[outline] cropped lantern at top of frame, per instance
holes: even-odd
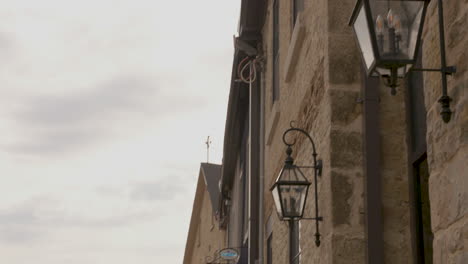
[[[398,78],[403,78],[410,70],[440,72],[442,76],[442,95],[438,102],[442,105],[441,115],[444,122],[450,122],[451,116],[450,103],[451,99],[448,95],[446,75],[450,75],[456,72],[456,67],[446,67],[444,25],[442,0],[438,0],[439,34],[441,62],[441,67],[437,69],[416,69],[412,68],[416,61],[421,44],[421,37],[427,10],[430,0],[358,0],[352,14],[349,24],[354,30],[368,75],[380,77],[386,86],[390,87],[392,95],[396,95],[396,89],[399,85]]]
[[[392,93],[395,93],[395,89],[397,85],[397,78],[403,78],[409,70],[415,63],[419,49],[423,24],[429,0],[358,0],[350,21],[350,24],[354,29],[365,64],[368,75],[380,76],[388,78],[388,84],[392,89]]]

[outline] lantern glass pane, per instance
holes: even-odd
[[[307,191],[307,185],[284,185],[279,187],[280,189],[284,212],[284,216],[290,218],[296,217],[300,217],[304,208],[305,198]]]
[[[298,205],[299,215],[302,216],[303,214],[305,204],[306,200],[306,196],[308,191],[308,186],[304,185],[300,186],[296,186],[296,188],[295,190],[299,197],[298,198]]]
[[[277,212],[280,216],[282,216],[281,207],[281,203],[280,201],[278,185],[277,185],[273,188],[272,192],[273,198]]]
[[[366,66],[368,70],[373,64],[375,60],[374,54],[373,52],[371,39],[368,22],[367,21],[364,5],[361,5],[358,15],[353,25],[358,41]]]
[[[278,188],[280,188],[279,190],[281,194],[282,203],[283,209],[283,216],[286,217],[290,217],[291,215],[291,211],[293,210],[291,207],[291,199],[290,195],[291,191],[291,187],[286,185],[283,185]]]
[[[283,220],[285,219],[298,218],[302,216],[306,200],[307,193],[310,183],[299,168],[300,167],[290,164],[286,164],[281,171],[272,189],[272,194],[278,213]]]
[[[404,1],[386,0],[369,0],[372,16],[372,21],[374,21],[374,27],[379,56],[384,61],[410,60],[414,60],[417,41],[425,4],[424,0],[408,0]]]

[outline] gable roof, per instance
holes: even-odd
[[[194,200],[189,228],[188,232],[184,257],[183,264],[190,263],[193,252],[194,243],[196,239],[197,228],[200,224],[200,216],[202,209],[203,197],[206,190],[209,194],[211,203],[213,209],[213,213],[216,213],[218,208],[218,200],[220,196],[219,193],[220,193],[218,185],[221,177],[221,165],[206,163],[201,163],[200,168]]]
[[[220,194],[219,182],[221,178],[221,170],[222,166],[220,165],[208,163],[201,163],[200,170],[200,174],[199,178],[203,176],[206,188],[208,192],[211,202],[212,208],[214,213],[217,214],[219,210],[218,206]]]

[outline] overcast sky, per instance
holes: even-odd
[[[184,0],[174,1],[152,0],[0,0],[0,264],[117,264],[178,263],[182,261],[200,162],[206,162],[206,138],[209,134],[213,139],[210,161],[220,163],[222,156],[222,147],[233,52],[232,36],[237,32],[240,0]]]

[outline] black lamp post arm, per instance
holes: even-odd
[[[450,103],[451,99],[448,95],[447,88],[447,78],[446,73],[442,71],[441,73],[442,81],[442,97],[438,100],[442,107],[441,115],[444,122],[448,123],[450,121],[452,112],[450,109]],[[443,5],[442,0],[438,0],[438,5],[439,27],[439,37],[440,45],[441,65],[441,69],[446,70],[447,68],[446,62],[445,45],[444,21],[443,10]]]
[[[313,155],[315,156],[317,155],[315,145],[313,140],[309,134],[304,130],[303,129],[294,127],[293,124],[294,123],[293,120],[290,124],[291,127],[284,132],[283,136],[283,140],[284,144],[290,147],[295,145],[296,144],[296,140],[295,139],[292,143],[288,143],[287,139],[286,141],[286,136],[289,132],[294,131],[295,131],[299,132],[303,134],[308,138],[312,145],[313,151]],[[315,162],[314,165],[316,165]]]
[[[317,178],[317,177],[321,168],[321,163],[319,167],[317,160],[317,154],[315,145],[313,140],[309,133],[303,129],[299,128],[293,126],[294,121],[291,121],[290,125],[291,127],[284,132],[283,136],[283,140],[284,144],[288,146],[288,150],[292,146],[296,144],[296,139],[291,143],[286,140],[286,135],[290,132],[294,131],[299,132],[306,136],[312,144],[313,154],[312,152],[313,159],[314,165],[313,163],[314,169],[314,181],[315,201],[315,213],[316,229],[316,233],[314,234],[315,238],[315,243],[317,247],[320,246],[319,222],[323,219],[319,217],[318,202]]]

